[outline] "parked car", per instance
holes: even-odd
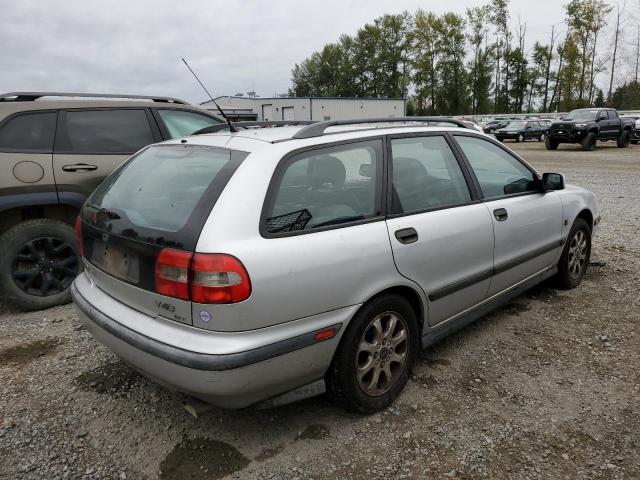
[[[501,142],[508,139],[514,140],[517,142],[523,142],[530,139],[534,139],[540,141],[544,140],[546,129],[542,127],[539,121],[535,120],[529,120],[527,121],[511,121],[506,127],[496,130],[494,134],[497,140]]]
[[[301,127],[268,128],[206,134],[146,147],[99,186],[83,206],[76,225],[86,270],[73,282],[72,295],[82,322],[95,338],[144,375],[191,396],[222,407],[239,408],[262,402],[271,406],[325,392],[357,412],[375,412],[388,406],[404,387],[419,350],[480,317],[547,278],[556,277],[559,284],[570,289],[580,284],[589,263],[592,236],[600,218],[592,192],[565,184],[562,174],[541,174],[505,146],[453,119],[450,127],[414,125],[416,121],[436,122],[432,119],[413,117],[360,121],[327,121]]]
[[[633,128],[633,121],[619,117],[616,109],[604,108],[587,108],[570,111],[563,119],[552,124],[545,139],[545,147],[550,150],[556,150],[561,143],[579,143],[584,151],[591,151],[595,149],[597,140],[603,141],[616,140],[618,148],[624,148],[629,145]]]
[[[167,139],[188,135],[205,126],[220,123],[218,117],[180,100],[162,97],[35,92],[0,94],[0,243],[3,247],[0,253],[0,295],[23,309],[40,309],[70,301],[69,286],[81,268],[77,250],[73,223],[83,202],[105,177],[132,154],[146,145]]]
[[[490,134],[495,132],[494,131],[498,129],[504,128],[513,120],[507,119],[497,119],[487,123],[483,128],[484,133]]]
[[[631,133],[631,144],[638,144],[640,141],[640,116],[630,115],[632,116],[624,116],[623,119],[629,120],[633,122],[633,129]]]

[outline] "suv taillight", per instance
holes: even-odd
[[[156,292],[160,294],[191,301],[210,304],[233,303],[239,302],[248,298],[251,292],[251,285],[248,273],[241,262],[233,256],[222,254],[194,254],[180,250],[165,248],[160,253],[156,261]]]
[[[79,256],[82,257],[84,256],[83,239],[82,230],[82,226],[80,216],[78,216],[77,218],[76,216],[75,227],[76,235],[77,239]]]

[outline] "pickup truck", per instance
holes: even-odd
[[[603,141],[616,140],[618,148],[625,148],[629,145],[634,127],[634,121],[620,117],[615,109],[605,108],[587,108],[570,111],[562,120],[550,124],[545,140],[545,147],[550,150],[557,150],[559,143],[567,143],[580,144],[583,150],[590,151],[594,150],[597,140]]]

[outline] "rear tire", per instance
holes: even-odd
[[[46,219],[36,219],[23,222],[11,228],[0,237],[0,294],[22,310],[38,310],[70,302],[70,284],[81,269],[80,257],[74,227],[61,221]]]
[[[624,130],[621,134],[617,139],[617,144],[618,148],[626,148],[629,146],[630,142],[630,133],[628,130]]]
[[[577,287],[581,282],[587,270],[590,258],[591,248],[591,230],[586,221],[582,218],[577,218],[574,223],[567,238],[563,253],[558,266],[559,270],[557,276],[558,285],[562,288],[571,289]]]
[[[402,297],[395,295],[383,295],[365,304],[352,320],[342,338],[326,376],[327,390],[330,397],[346,406],[349,410],[361,413],[373,413],[384,409],[390,405],[405,387],[411,369],[419,348],[419,335],[416,315],[408,301]]]
[[[545,146],[547,150],[557,150],[559,145],[559,142],[551,139],[548,135],[544,140],[545,142]]]
[[[584,138],[581,143],[582,149],[584,151],[594,151],[596,146],[596,134],[592,132],[590,132]]]

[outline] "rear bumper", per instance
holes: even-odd
[[[94,298],[96,294],[106,296],[99,302],[102,308],[110,302],[120,303],[101,291],[95,293],[96,286],[89,283],[81,276],[72,284],[71,293],[81,321],[100,343],[104,344],[123,360],[144,375],[167,388],[185,393],[217,406],[229,408],[241,408],[282,394],[322,378],[329,366],[343,330],[340,323],[331,324],[340,330],[334,338],[320,342],[313,340],[313,332],[238,352],[219,354],[211,352],[197,352],[182,348],[178,345],[183,335],[216,335],[233,342],[230,337],[238,335],[248,336],[248,332],[232,333],[203,332],[197,328],[181,325],[182,335],[164,339],[150,338],[124,325],[96,307],[87,297]],[[132,316],[144,315],[125,306]],[[122,315],[122,303],[117,314]],[[87,294],[88,287],[93,290]]]

